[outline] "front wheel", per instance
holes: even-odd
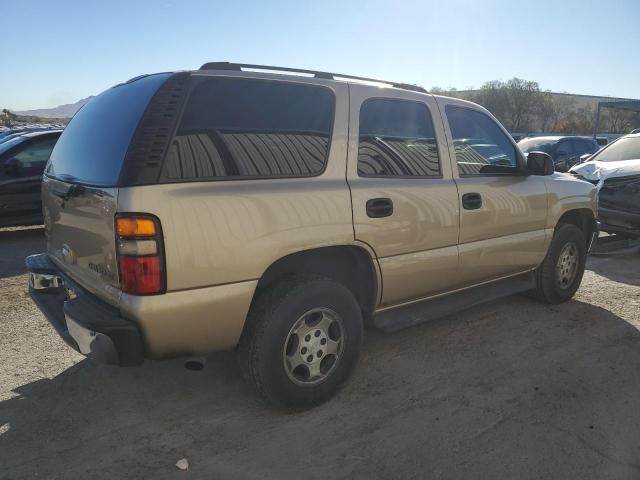
[[[551,304],[558,304],[567,301],[573,297],[580,285],[584,272],[586,261],[586,240],[582,230],[572,224],[560,224],[557,228],[546,256],[543,262],[536,272],[536,284],[535,295],[538,300]]]
[[[339,283],[327,278],[315,276],[293,276],[278,283],[259,295],[252,306],[239,346],[241,362],[245,375],[267,401],[277,406],[289,409],[304,409],[320,403],[331,397],[343,384],[352,370],[358,358],[363,336],[363,323],[359,305],[349,290]]]

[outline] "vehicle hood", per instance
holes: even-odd
[[[577,165],[571,168],[568,172],[576,174],[591,182],[597,182],[596,186],[599,191],[603,187],[604,181],[610,178],[616,178],[629,176],[640,175],[640,158],[633,160],[628,160],[613,162],[606,162],[592,161]]]

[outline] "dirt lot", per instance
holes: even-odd
[[[540,305],[520,295],[389,336],[368,330],[362,359],[351,381],[336,398],[316,410],[287,416],[263,406],[241,379],[232,353],[210,356],[204,371],[186,371],[181,361],[159,362],[131,369],[100,366],[74,353],[59,339],[27,297],[23,256],[43,250],[42,229],[0,232],[0,478],[181,478],[336,479],[343,478],[640,479],[640,254],[591,257],[585,279],[575,300],[556,307]],[[174,463],[185,456],[191,464],[187,472],[177,470]]]

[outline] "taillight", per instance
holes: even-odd
[[[144,214],[117,214],[115,221],[115,229],[117,237],[117,250],[119,262],[120,285],[123,292],[138,295],[146,295],[163,293],[165,288],[165,279],[162,237],[160,222],[156,217]]]

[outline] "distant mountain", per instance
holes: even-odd
[[[94,97],[91,96],[71,104],[67,104],[47,109],[39,109],[23,111],[19,111],[13,112],[19,115],[34,116],[45,118],[70,118],[84,105]]]

